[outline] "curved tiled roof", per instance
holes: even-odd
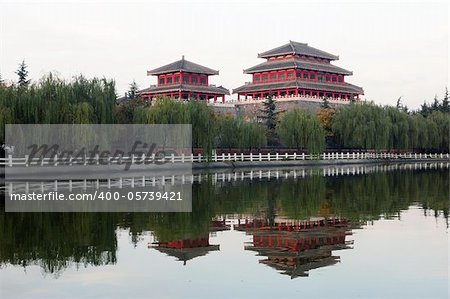
[[[337,56],[323,51],[310,46],[308,44],[291,41],[289,43],[273,49],[264,52],[257,55],[260,58],[268,58],[276,56],[285,55],[303,55],[313,57],[322,58],[330,60],[337,60],[340,58]]]
[[[321,91],[338,92],[354,93],[359,94],[365,94],[362,88],[358,86],[351,84],[347,83],[341,84],[331,84],[315,82],[302,81],[296,80],[298,81],[292,80],[293,81],[275,82],[271,83],[251,84],[241,86],[233,90],[233,93],[244,92],[264,91],[269,90],[274,90],[290,88],[296,88]]]
[[[218,71],[211,69],[184,59],[183,55],[182,59],[147,72],[147,75],[156,75],[168,73],[181,72],[179,71],[185,72],[196,73],[210,75],[218,75],[219,73]]]
[[[260,64],[250,68],[244,70],[244,73],[250,74],[258,72],[262,72],[275,70],[292,69],[302,69],[318,71],[338,74],[347,75],[352,75],[352,72],[339,67],[335,66],[331,64],[318,63],[307,61],[297,58],[291,58],[279,60],[272,60],[266,61]]]
[[[208,93],[217,94],[230,95],[229,90],[221,86],[218,87],[209,85],[210,86],[202,85],[198,85],[178,84],[173,85],[169,85],[157,86],[144,89],[137,92],[140,94],[149,93],[153,94],[157,93],[170,92],[176,92],[180,91],[185,92],[190,91],[188,92]]]

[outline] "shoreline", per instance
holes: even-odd
[[[191,173],[193,174],[206,173],[212,170],[223,172],[238,170],[242,171],[260,169],[277,169],[302,167],[313,168],[325,168],[335,166],[376,165],[389,165],[402,164],[425,163],[450,163],[450,159],[446,158],[406,159],[351,159],[317,160],[257,161],[239,161],[211,162],[179,163],[160,165],[137,165],[129,170],[124,172],[123,165],[111,165],[105,166],[97,165],[62,167],[13,167],[12,172],[8,174],[8,180],[38,180],[52,180],[56,178],[69,180],[76,179],[114,178],[118,175],[125,177],[140,176],[148,174],[163,176],[179,175]],[[0,168],[0,181],[5,181],[5,168]]]

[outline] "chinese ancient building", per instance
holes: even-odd
[[[280,273],[288,275],[292,278],[309,276],[309,270],[330,266],[337,263],[340,257],[332,255],[334,251],[351,248],[352,241],[346,241],[346,235],[351,234],[351,225],[347,220],[334,218],[311,221],[290,220],[286,219],[281,222],[276,220],[275,223],[269,224],[266,219],[254,219],[250,221],[246,219],[244,223],[239,222],[233,229],[243,231],[253,236],[252,241],[249,245],[245,246],[245,250],[249,250],[257,252],[260,257],[266,257],[258,262],[278,270]]]
[[[186,100],[195,99],[208,101],[213,99],[215,103],[218,99],[225,102],[225,95],[229,94],[228,90],[221,86],[209,85],[209,76],[219,74],[219,72],[204,66],[185,60],[183,55],[182,59],[147,72],[147,75],[157,76],[157,85],[152,86],[139,92],[142,99],[151,101],[154,97],[161,96],[167,96],[177,99]]]
[[[353,73],[330,63],[340,58],[334,55],[312,47],[307,44],[290,41],[289,43],[257,55],[258,57],[266,59],[266,61],[253,67],[244,70],[244,73],[252,75],[252,81],[232,91],[238,95],[238,100],[248,100],[263,99],[270,95],[279,98],[318,99],[326,98],[343,103],[349,102],[352,99],[359,99],[359,95],[363,95],[363,89],[355,85],[346,82],[344,77]]]
[[[188,261],[198,257],[203,256],[207,254],[212,251],[216,251],[220,250],[220,246],[210,244],[210,236],[209,232],[206,232],[197,236],[186,236],[186,238],[176,240],[162,241],[151,244],[147,247],[155,249],[167,255],[175,257],[185,265]],[[225,220],[220,221],[218,220],[212,220],[209,230],[211,233],[221,231],[229,230],[230,226],[225,223]]]

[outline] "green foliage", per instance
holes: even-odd
[[[267,144],[265,128],[259,124],[254,122],[247,122],[243,120],[226,116],[217,118],[217,126],[218,130],[217,139],[217,143],[218,147],[229,148],[258,148]]]
[[[331,108],[327,97],[324,97],[322,102],[321,104],[321,108],[323,109],[327,109]]]
[[[272,95],[269,95],[266,100],[262,102],[263,106],[263,110],[262,111],[264,115],[266,125],[267,129],[269,132],[275,130],[275,129],[277,122],[277,118],[276,105]]]
[[[213,110],[204,103],[199,101],[191,101],[186,103],[167,98],[158,98],[160,99],[155,99],[152,106],[148,106],[144,105],[136,108],[134,112],[134,123],[141,124],[192,124],[192,147],[200,147],[204,149],[204,153],[207,157],[212,153],[212,149],[214,144],[215,132],[215,127],[214,114]]]
[[[30,80],[26,79],[28,78],[28,73],[29,73],[27,69],[28,67],[25,63],[24,59],[20,65],[19,63],[19,67],[17,71],[15,72],[18,76],[18,85],[21,87],[26,87],[29,85],[30,81]]]
[[[133,80],[134,81],[130,84],[129,85],[129,90],[127,92],[127,97],[132,100],[133,99],[137,96],[137,93],[139,88],[136,82]]]
[[[67,82],[56,77],[50,73],[38,82],[27,87],[12,85],[8,86],[4,85],[0,85],[0,142],[4,137],[4,125],[8,123],[17,124],[66,124],[79,123],[83,124],[98,123],[104,124],[113,123],[113,113],[116,98],[114,81],[109,81],[105,79],[87,79],[82,76],[76,77],[71,81]]]
[[[368,103],[362,103],[344,107],[338,110],[333,119],[332,129],[337,143],[346,148],[376,149],[380,150],[391,149],[411,150],[415,149],[431,151],[439,151],[448,152],[449,148],[448,142],[450,115],[437,111],[432,113],[426,118],[420,114],[410,115],[402,110],[387,106],[383,107]]]
[[[342,108],[337,111],[333,118],[332,130],[336,138],[337,143],[342,145],[343,147],[352,148],[377,149],[387,149],[389,142],[389,137],[390,123],[386,114],[378,107],[371,104],[363,103],[361,104],[352,104]]]
[[[285,146],[299,148],[305,148],[311,153],[318,153],[323,152],[325,145],[325,133],[319,121],[316,116],[303,110],[295,109],[285,113],[278,126],[277,127],[277,133],[281,140],[281,141]]]
[[[427,117],[432,113],[438,111],[445,113],[450,113],[449,101],[448,92],[448,88],[446,88],[445,91],[442,101],[439,101],[439,100],[436,94],[432,104],[428,105],[425,101],[421,106],[421,107],[418,112],[418,114],[419,112],[422,116]]]

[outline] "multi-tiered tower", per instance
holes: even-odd
[[[244,73],[253,75],[252,82],[246,84],[233,90],[233,93],[238,93],[238,100],[250,100],[261,99],[271,95],[278,98],[283,97],[293,97],[317,99],[326,98],[344,103],[354,99],[358,100],[363,91],[361,87],[345,82],[345,76],[352,75],[352,72],[331,64],[331,61],[338,60],[339,57],[309,46],[308,44],[291,41],[284,45],[262,53],[257,55],[260,58],[266,58],[265,62],[245,70]]]
[[[157,85],[152,86],[139,92],[142,99],[151,101],[155,96],[167,96],[177,99],[186,100],[195,99],[208,101],[212,99],[216,102],[219,98],[223,103],[226,95],[230,94],[228,90],[221,86],[209,85],[209,76],[219,74],[219,72],[201,65],[185,60],[183,55],[182,59],[155,69],[147,72],[147,75],[152,75],[157,76]]]

